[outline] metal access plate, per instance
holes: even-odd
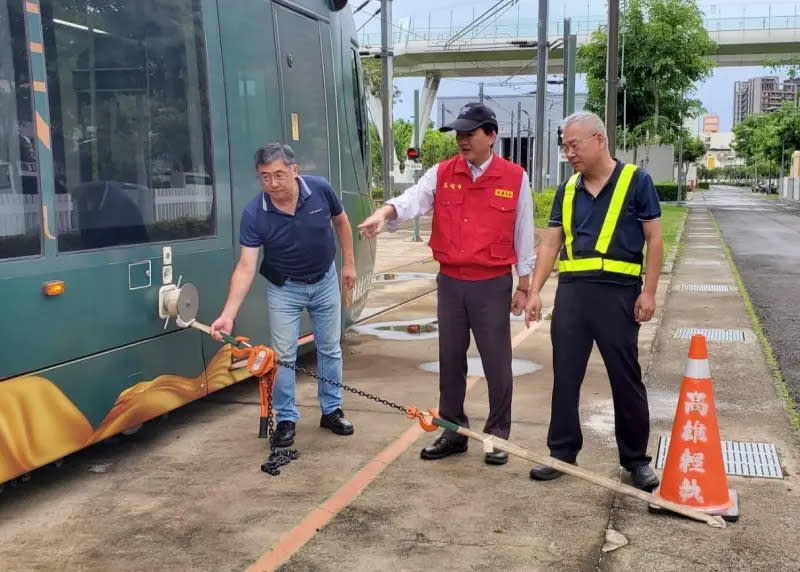
[[[679,328],[675,331],[674,338],[680,339],[689,339],[696,334],[704,335],[708,341],[727,342],[745,342],[744,330],[739,330],[704,328]]]
[[[775,445],[768,443],[757,443],[734,441],[721,441],[724,465],[727,475],[783,479],[783,475]],[[660,437],[656,462],[656,468],[663,469],[669,447],[670,437]]]
[[[732,291],[728,285],[720,284],[680,284],[678,289],[682,291],[697,292],[727,292]]]

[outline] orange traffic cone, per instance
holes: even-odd
[[[660,488],[654,494],[668,500],[734,521],[739,518],[738,497],[735,490],[728,488],[714,398],[705,337],[701,335],[694,335],[691,340],[687,365],[681,388]]]

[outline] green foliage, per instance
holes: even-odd
[[[370,149],[371,160],[372,180],[373,186],[383,186],[382,153],[382,143],[381,143],[377,128],[371,121],[369,125]]]
[[[459,150],[455,137],[450,133],[444,133],[440,132],[436,129],[428,129],[424,136],[421,152],[421,157],[423,168],[427,170],[434,165],[457,154]]]
[[[668,201],[677,201],[678,189],[677,184],[669,181],[655,183],[655,188],[659,198],[659,201],[663,202]]]
[[[800,148],[800,107],[788,102],[775,112],[764,114],[755,114],[747,116],[733,128],[734,138],[734,147],[738,156],[745,158],[749,164],[758,164],[758,170],[762,172],[769,170],[774,170],[781,165],[781,153],[784,152],[786,157],[790,157],[792,152]]]
[[[702,190],[707,190],[710,188],[710,184],[707,180],[703,182],[698,182],[696,188]]]
[[[686,95],[694,92],[694,84],[710,76],[714,64],[710,57],[717,48],[704,28],[701,13],[694,0],[631,0],[620,25],[625,35],[625,66],[624,73],[627,91],[627,115],[629,131],[629,144],[642,143],[648,131],[651,139],[667,141],[674,132],[682,130],[682,118],[696,116],[703,108],[697,99],[687,99]],[[580,69],[587,74],[588,97],[586,108],[603,116],[605,107],[605,93],[607,38],[607,29],[601,29],[593,34],[591,42],[581,47],[578,53]],[[619,94],[617,125],[623,125],[622,88]]]
[[[684,138],[683,145],[683,158],[684,162],[691,163],[704,156],[706,152],[706,148],[704,142],[698,137],[690,137]],[[675,152],[675,160],[678,161],[678,148],[676,145]]]
[[[364,80],[367,88],[372,95],[380,99],[383,93],[382,82],[382,68],[380,59],[372,57],[361,58],[362,69],[364,76]],[[396,102],[400,95],[400,91],[397,87],[393,85],[393,102]]]
[[[395,149],[401,172],[404,171],[406,159],[406,151],[411,145],[411,141],[413,134],[413,128],[414,126],[412,122],[400,119],[394,121],[393,128],[393,136]]]
[[[534,217],[536,226],[541,227],[546,227],[549,219],[556,191],[556,187],[550,187],[539,193],[533,193],[534,207]]]

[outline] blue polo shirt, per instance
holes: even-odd
[[[625,206],[618,222],[609,253],[613,250],[626,254],[626,258],[640,260],[645,243],[645,238],[642,222],[653,220],[661,217],[660,203],[651,176],[639,167],[634,173]],[[622,162],[618,161],[615,170],[596,198],[588,192],[581,176],[577,180],[573,216],[573,230],[574,236],[573,251],[593,250],[595,246],[610,203],[613,191],[623,166]],[[566,183],[562,183],[554,198],[548,227],[563,227],[562,211]],[[640,282],[640,278],[604,273],[602,275],[580,278],[595,281],[622,283]],[[567,280],[574,277],[559,276],[560,280]]]
[[[327,179],[315,176],[303,176],[298,178],[300,188],[295,213],[291,215],[277,209],[266,192],[261,193],[247,204],[242,214],[240,229],[240,244],[247,247],[264,247],[264,259],[276,270],[289,278],[305,281],[313,281],[321,277],[329,268],[334,259],[336,246],[331,218],[343,212],[342,203]]]

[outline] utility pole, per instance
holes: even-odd
[[[537,56],[537,89],[536,112],[535,162],[534,181],[534,192],[542,192],[544,127],[545,105],[547,86],[546,80],[548,43],[547,31],[548,25],[548,8],[549,0],[539,0],[538,15]]]
[[[547,185],[550,186],[551,164],[551,118],[548,118],[547,137],[547,159],[546,163],[547,175]]]
[[[522,164],[522,101],[518,101],[517,104],[517,164],[520,165]]]
[[[482,105],[484,102],[484,83],[480,81],[479,88],[479,101]]]
[[[527,123],[527,133],[528,137],[527,142],[526,165],[527,169],[529,184],[531,177],[533,164],[533,153],[531,123],[531,118],[528,114]]]
[[[413,145],[418,153],[418,157],[414,162],[421,162],[420,141],[420,111],[419,90],[414,90],[414,138]],[[414,231],[413,242],[421,242],[419,216],[414,218]],[[421,170],[414,170],[414,178],[415,184],[419,181]]]
[[[392,33],[391,29],[392,19],[392,0],[381,0],[381,47],[382,69],[383,121],[383,168],[384,190],[384,202],[392,198],[392,175],[394,154],[393,127],[392,123],[393,115],[393,68]]]
[[[619,0],[608,0],[609,11],[608,16],[608,35],[606,81],[606,98],[605,117],[609,151],[613,157],[616,152],[617,106],[618,82],[618,58]]]
[[[627,0],[623,0],[623,15],[622,34],[621,77],[621,87],[623,91],[623,150],[627,152],[627,86],[625,76],[625,19],[627,15]]]
[[[682,203],[681,197],[682,193],[683,171],[683,136],[679,136],[679,141],[678,171],[677,194],[677,203],[679,207]]]
[[[571,29],[571,18],[565,18],[563,23],[564,31],[562,52],[563,50],[563,69],[564,67],[563,81],[562,120],[569,115],[568,110],[569,88],[569,48]],[[567,163],[563,163],[558,161],[557,177],[558,181],[565,180],[566,169]]]
[[[515,162],[515,152],[516,148],[514,134],[514,113],[515,112],[511,111],[510,128],[510,142],[509,157],[511,162]]]

